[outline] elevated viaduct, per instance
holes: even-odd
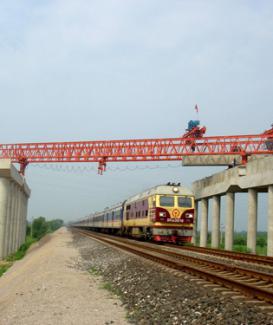
[[[200,247],[207,247],[208,225],[208,202],[212,199],[212,241],[211,245],[215,248],[219,247],[220,241],[220,213],[221,197],[225,195],[226,199],[225,232],[225,250],[232,250],[234,230],[235,193],[248,192],[248,217],[247,240],[247,246],[251,252],[256,253],[256,247],[257,219],[258,195],[259,191],[268,193],[268,209],[267,213],[268,219],[268,226],[267,230],[268,234],[267,253],[268,256],[273,256],[273,156],[267,157],[261,157],[248,162],[244,167],[243,165],[232,168],[197,181],[193,183],[193,188],[196,198],[196,205],[197,211],[201,207],[200,228]],[[196,232],[197,226],[196,224],[193,242],[196,245]]]

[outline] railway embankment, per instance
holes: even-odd
[[[72,324],[85,325],[128,324],[126,317],[126,312],[122,306],[120,300],[114,295],[108,291],[103,289],[103,287],[108,288],[99,278],[91,274],[84,268],[80,267],[82,258],[74,245],[72,234],[63,227],[54,233],[44,238],[41,243],[29,251],[29,252],[22,260],[15,262],[11,268],[0,278],[0,325],[14,325],[37,324],[37,325]]]
[[[238,294],[233,293],[214,290],[215,285],[203,285],[202,280],[180,275],[178,271],[171,271],[165,267],[121,250],[114,248],[78,234],[74,232],[74,245],[79,249],[81,256],[78,267],[83,270],[88,270],[92,273],[101,276],[108,289],[118,295],[127,308],[129,319],[137,324],[208,324],[273,324],[272,315],[260,309],[258,301],[248,302]]]

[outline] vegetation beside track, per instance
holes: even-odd
[[[43,217],[39,217],[34,219],[33,219],[32,223],[28,223],[26,230],[26,239],[25,241],[16,252],[11,254],[4,259],[6,260],[0,261],[0,277],[11,267],[14,261],[22,259],[25,255],[30,246],[34,243],[38,241],[47,234],[53,232],[59,228],[63,226],[63,220],[59,219],[52,220],[48,221]]]
[[[234,237],[233,250],[236,251],[244,253],[250,253],[250,251],[247,247],[247,233],[246,231],[242,231],[240,232],[234,232]],[[257,237],[256,254],[261,255],[266,255],[267,253],[267,233],[265,232],[257,232]],[[222,232],[221,238],[221,242],[219,248],[224,249],[225,234],[223,233]],[[209,232],[208,235],[208,247],[212,246],[211,245],[211,232]],[[198,233],[197,241],[199,244],[200,238],[200,233]]]
[[[121,291],[114,287],[112,283],[107,281],[107,282],[104,281],[101,286],[101,288],[106,290],[108,291],[115,296],[120,297],[121,295]],[[94,266],[92,266],[88,271],[91,275],[103,278],[103,272],[102,274],[101,270]]]

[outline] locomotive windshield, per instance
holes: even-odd
[[[178,197],[178,206],[181,207],[190,207],[188,208],[192,207],[192,199],[189,197]]]
[[[166,196],[160,196],[160,206],[162,206],[173,207],[174,205],[174,197]]]

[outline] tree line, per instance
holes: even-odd
[[[36,218],[31,222],[33,223],[28,223],[27,228],[27,236],[30,236],[38,240],[48,233],[52,232],[58,229],[64,225],[64,223],[62,219],[56,219],[47,221],[44,217],[40,216],[41,217]]]

